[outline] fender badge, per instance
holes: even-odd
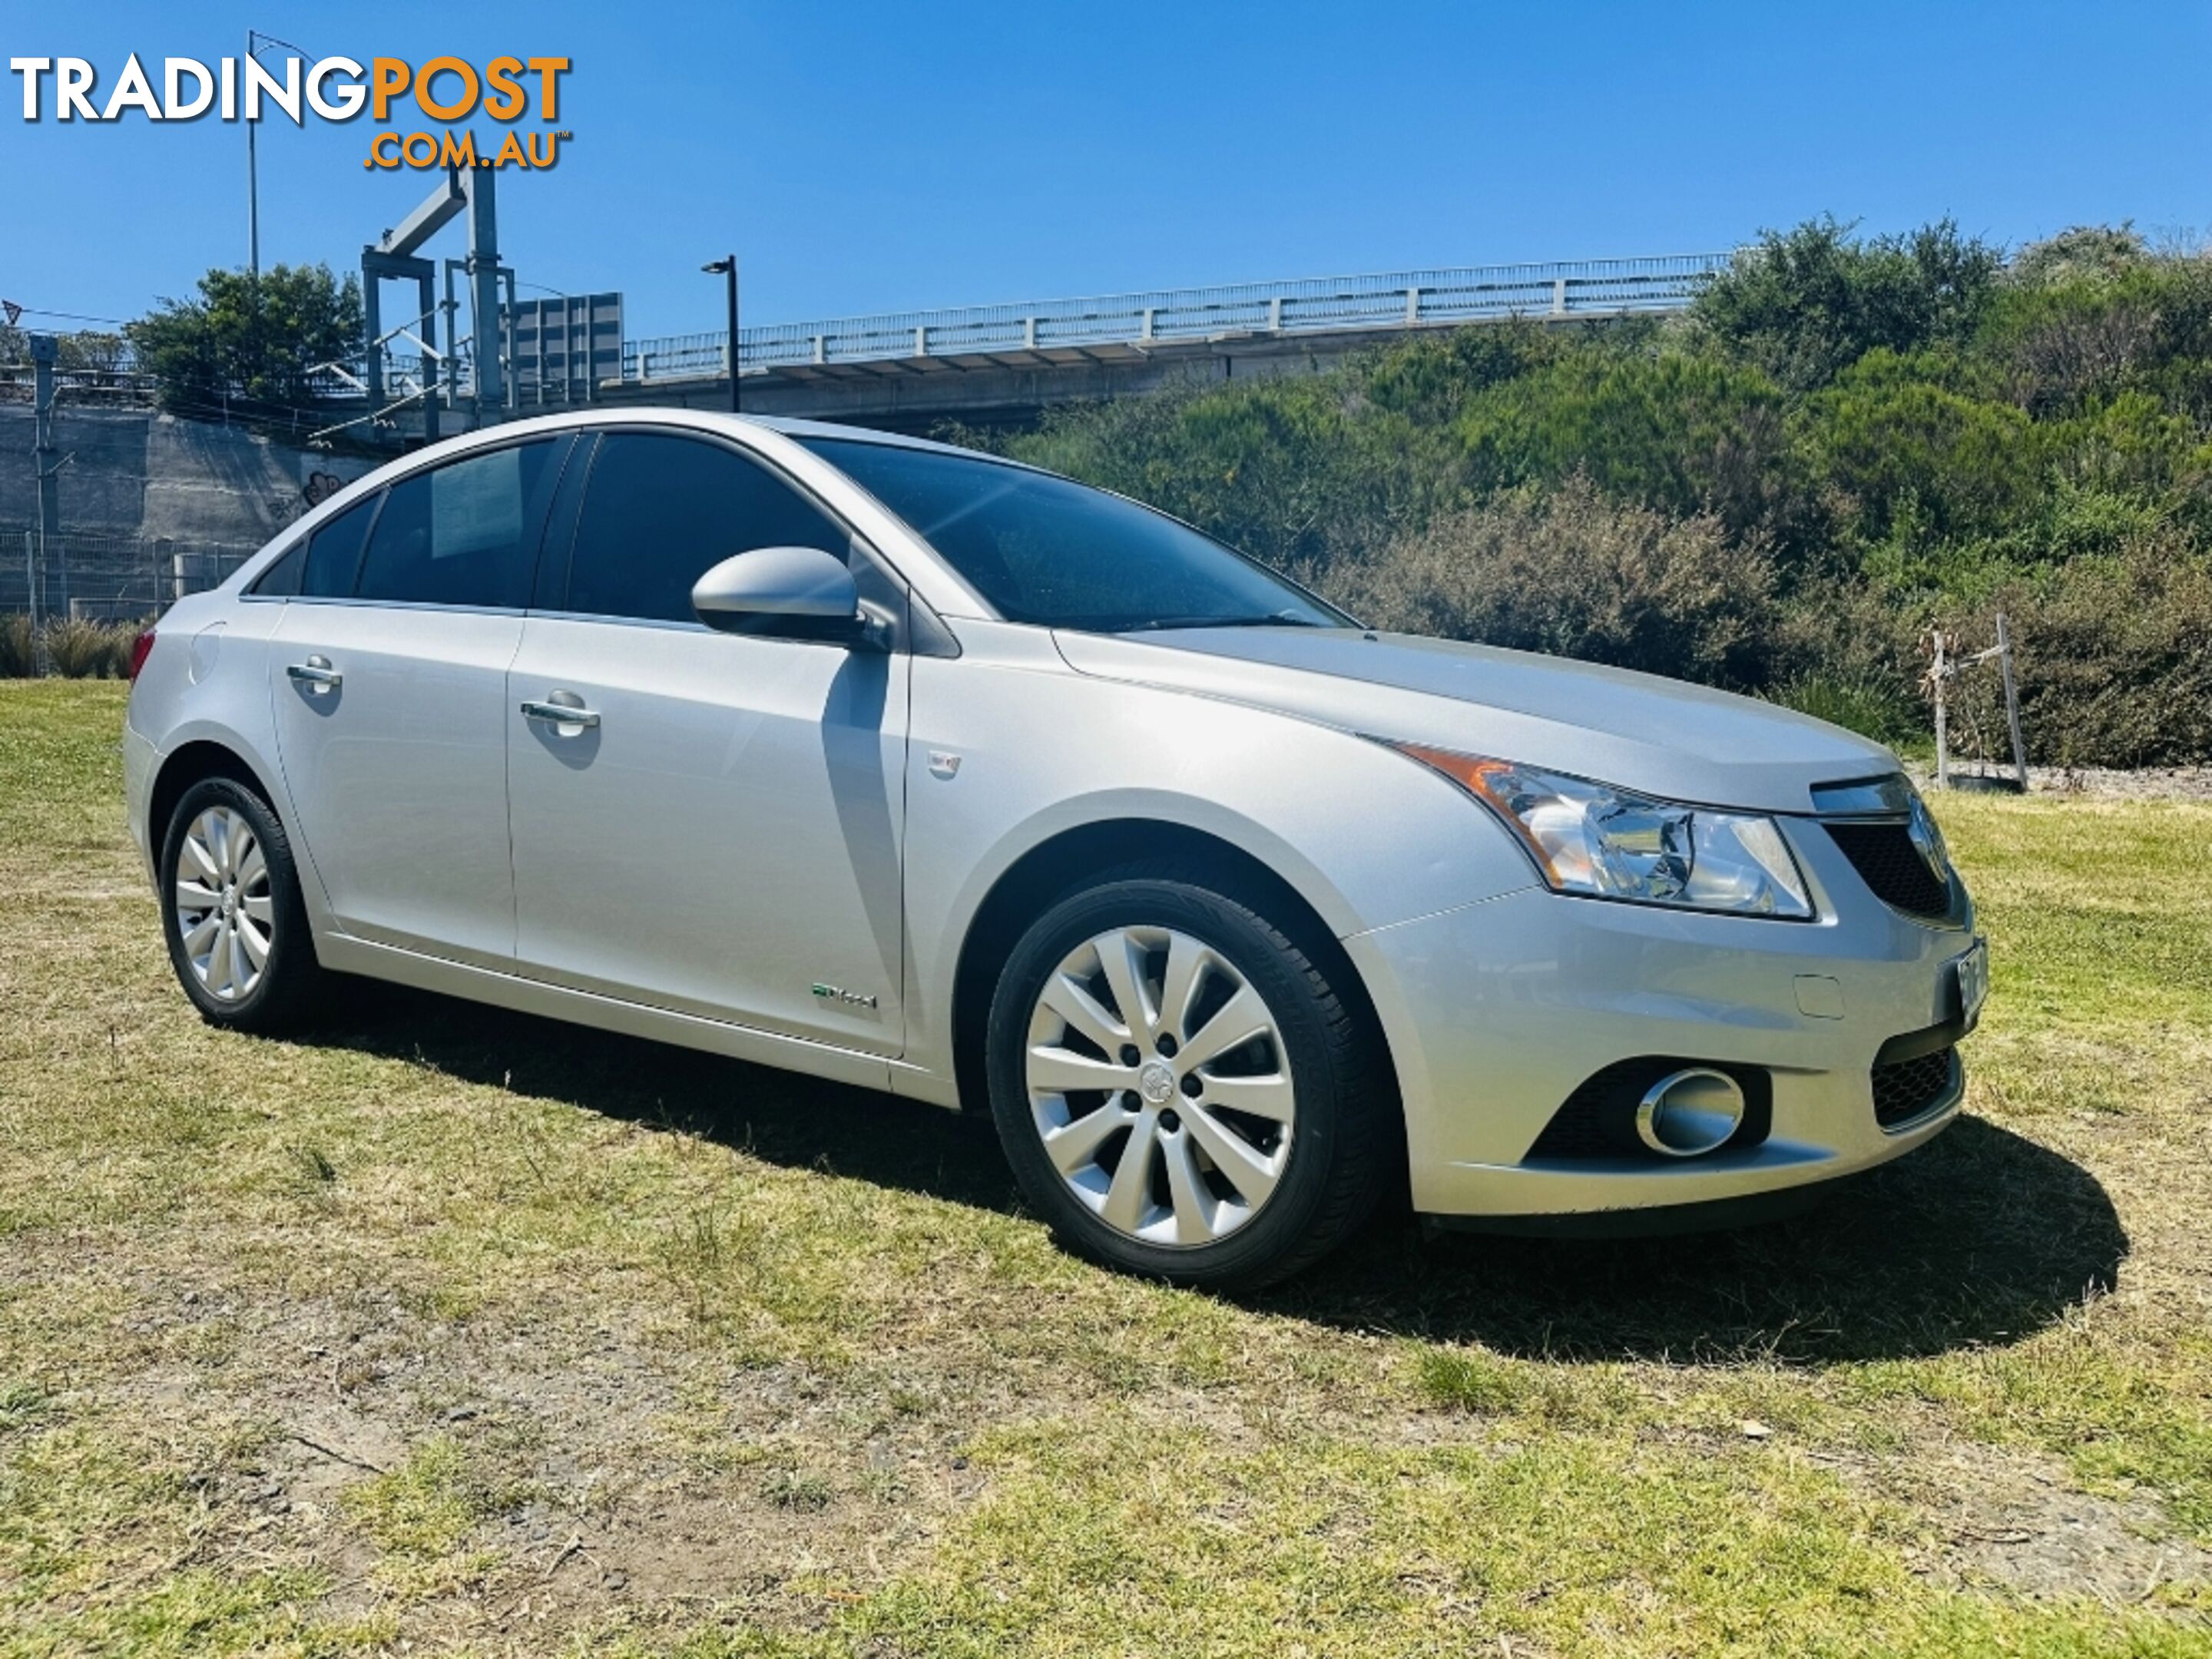
[[[872,1009],[878,1008],[878,998],[873,995],[865,995],[829,984],[815,983],[811,988],[812,995],[817,998]]]
[[[933,775],[942,779],[951,779],[957,774],[961,763],[962,757],[956,753],[942,750],[930,750],[927,756],[928,770]]]

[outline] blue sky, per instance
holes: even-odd
[[[964,3],[475,4],[0,3],[0,53],[90,57],[108,85],[126,57],[236,55],[249,25],[297,41],[311,56],[569,55],[561,124],[575,134],[554,171],[501,179],[504,248],[526,283],[626,291],[632,336],[719,327],[720,290],[697,264],[733,246],[744,259],[747,322],[1164,286],[1460,264],[1709,250],[1826,210],[1886,230],[1951,213],[1966,229],[2012,243],[2092,219],[2191,231],[2212,224],[2212,7],[2194,5],[1485,5],[1433,3]],[[24,125],[15,76],[0,91],[0,295],[48,309],[125,318],[246,254],[244,134],[218,124]],[[428,175],[365,170],[369,123],[295,129],[280,118],[260,135],[264,259],[347,264],[428,189]]]

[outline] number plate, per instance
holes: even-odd
[[[1978,939],[1971,950],[1954,960],[1953,966],[1960,994],[1960,1007],[1966,1028],[1971,1030],[1977,1023],[1989,989],[1989,970],[1986,939]]]

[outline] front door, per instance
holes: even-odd
[[[808,545],[853,557],[850,536],[812,502],[735,448],[706,438],[620,430],[599,440],[564,574],[528,620],[508,679],[507,734],[519,966],[554,982],[872,1053],[896,1055],[902,1047],[901,853],[908,658],[825,644],[711,632],[692,617],[688,595],[696,577],[729,555],[767,545]]]

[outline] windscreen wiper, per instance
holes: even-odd
[[[1248,628],[1286,626],[1306,627],[1323,627],[1330,625],[1296,613],[1285,612],[1265,616],[1219,617],[1197,616],[1177,616],[1147,619],[1110,630],[1121,633],[1206,628]]]

